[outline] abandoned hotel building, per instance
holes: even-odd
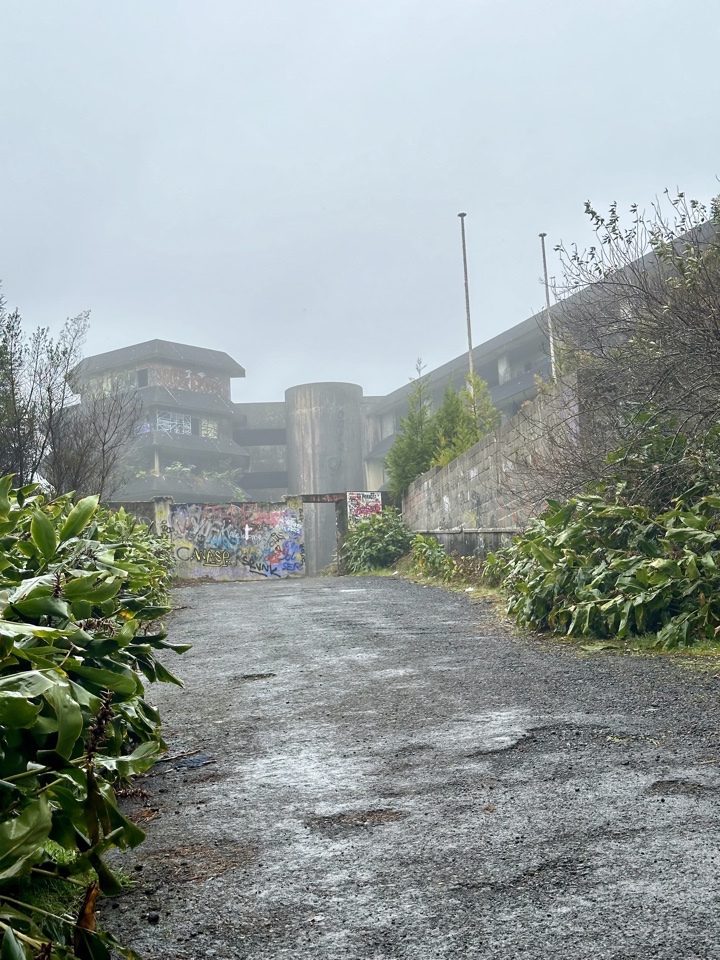
[[[348,490],[381,491],[386,481],[384,462],[406,409],[410,383],[385,396],[364,396],[362,386],[349,383],[308,383],[287,388],[284,402],[241,403],[231,399],[231,380],[245,376],[244,368],[225,352],[156,339],[86,358],[75,371],[80,392],[89,388],[137,390],[143,405],[134,451],[135,475],[114,492],[114,502],[135,503],[170,496],[175,502],[230,503],[240,498],[260,502],[277,502],[287,495],[336,493]],[[536,375],[545,376],[548,370],[548,350],[542,315],[536,315],[473,349],[475,369],[488,384],[493,402],[506,419],[536,393]],[[332,543],[322,530],[335,521],[324,505],[306,505],[306,537],[330,544],[308,559],[309,573],[331,561]],[[448,383],[462,388],[467,369],[467,353],[426,374],[433,403],[438,405]]]

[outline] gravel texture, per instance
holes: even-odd
[[[133,892],[104,904],[102,922],[149,959],[188,960],[205,957],[310,960],[516,958],[679,960],[720,957],[717,862],[720,767],[717,678],[683,669],[674,660],[582,651],[535,638],[518,638],[487,603],[405,581],[381,578],[336,578],[249,584],[211,584],[180,589],[171,625],[173,640],[193,642],[193,651],[171,664],[187,683],[184,691],[164,686],[153,694],[164,716],[170,755],[142,781],[147,794],[130,802],[134,814],[148,831],[148,842],[123,858],[124,868],[139,881]]]

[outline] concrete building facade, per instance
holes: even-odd
[[[201,496],[207,502],[223,502],[231,498],[238,486],[226,478],[246,473],[250,465],[250,456],[236,441],[234,434],[245,422],[244,415],[236,410],[231,398],[231,380],[245,376],[245,370],[224,352],[156,339],[84,359],[72,372],[73,383],[81,398],[87,392],[133,391],[141,399],[141,412],[131,452],[132,466],[128,465],[127,477],[114,492],[114,500],[143,501],[160,495],[182,500],[190,495]]]
[[[384,461],[406,412],[411,383],[383,397],[365,396],[360,385],[344,383],[300,384],[286,389],[284,402],[234,403],[231,398],[231,380],[245,376],[245,370],[224,352],[160,340],[152,340],[85,359],[74,372],[79,389],[136,390],[143,403],[133,453],[137,470],[114,494],[113,501],[141,502],[157,497],[171,497],[177,502],[227,503],[243,499],[258,502],[276,502],[289,495],[330,494],[350,490],[383,490],[386,480]],[[474,368],[488,383],[493,401],[506,419],[536,393],[536,377],[548,374],[547,341],[537,315],[474,349]],[[331,561],[335,544],[333,504],[307,504],[305,518],[308,572],[313,573]],[[432,403],[438,405],[448,384],[461,389],[467,372],[467,353],[426,374]],[[242,495],[225,477],[241,473]]]

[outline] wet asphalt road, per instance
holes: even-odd
[[[436,589],[390,579],[344,578],[267,583],[202,585],[177,591],[171,638],[195,643],[192,651],[170,665],[185,678],[186,690],[163,686],[153,694],[164,715],[170,757],[145,778],[146,797],[133,802],[149,841],[123,861],[138,883],[135,891],[104,906],[102,920],[148,959],[189,960],[205,957],[292,960],[446,960],[466,958],[666,958],[720,958],[718,855],[720,752],[717,700],[720,680],[683,669],[672,661],[582,651],[532,638],[517,638],[488,606]]]

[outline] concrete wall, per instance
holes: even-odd
[[[322,494],[364,489],[362,388],[354,384],[329,382],[305,384],[289,388],[286,392],[288,490],[290,494]],[[333,504],[305,504],[304,521],[308,573],[313,575],[332,562],[336,547],[335,510]]]
[[[239,402],[234,404],[234,408],[246,417],[245,427],[253,429],[270,427],[281,428],[285,427],[286,420],[285,405],[284,401],[269,401],[267,402]]]
[[[103,502],[103,506],[115,511],[122,507],[138,521],[145,524],[153,530],[155,530],[156,513],[155,500],[148,501],[113,501]]]
[[[247,474],[241,485],[249,499],[260,501],[278,501],[287,494],[287,463],[285,429],[285,402],[265,402],[261,403],[234,403],[235,414],[243,418],[242,425],[238,425],[234,431],[234,438],[248,453],[250,459]],[[274,480],[269,474],[283,474]]]
[[[415,531],[424,536],[430,536],[443,546],[448,554],[457,554],[461,556],[474,556],[483,558],[488,554],[510,544],[515,533],[521,532],[512,528],[500,529],[480,529],[471,528],[460,530],[433,530],[427,531],[421,530]]]
[[[559,395],[541,395],[526,404],[519,413],[447,466],[433,469],[420,477],[411,485],[403,502],[403,517],[410,528],[419,531],[450,530],[464,528],[497,529],[522,528],[530,517],[542,508],[544,501],[537,489],[533,489],[531,464],[534,457],[545,455],[547,431],[567,429],[573,418],[574,397],[566,393]]]
[[[203,504],[196,503],[177,504],[164,499],[156,502],[156,528],[169,536],[174,560],[174,575],[189,579],[209,579],[226,581],[274,579],[305,576],[302,503],[295,500],[279,503]]]

